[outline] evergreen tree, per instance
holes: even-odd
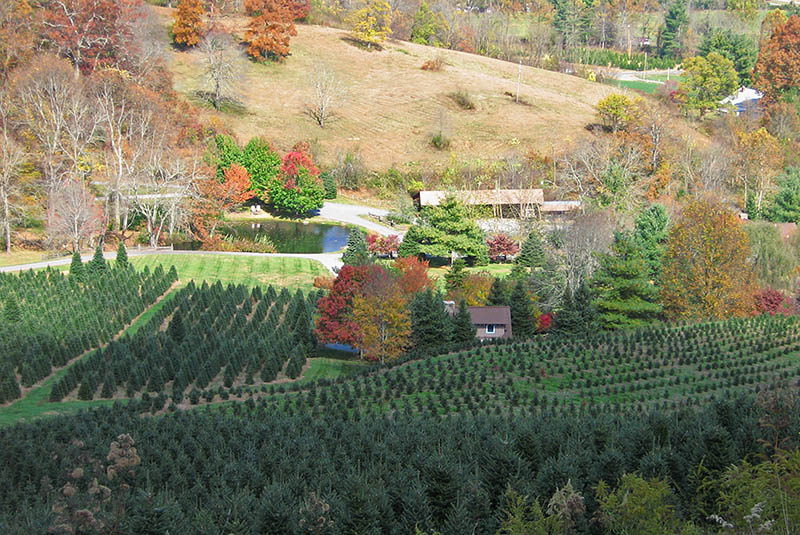
[[[76,251],[72,254],[72,259],[69,271],[70,277],[80,282],[84,282],[86,279],[86,268],[82,262],[80,253]]]
[[[512,294],[510,302],[511,316],[513,336],[516,338],[529,338],[535,334],[534,317],[531,304],[530,296],[524,281],[517,281]]]
[[[127,268],[131,266],[128,259],[127,251],[123,241],[121,239],[118,246],[116,261],[116,266],[122,268]]]
[[[107,265],[103,255],[102,245],[99,243],[95,250],[93,258],[89,261],[87,270],[89,275],[94,278],[101,274],[107,270]]]
[[[6,323],[18,323],[21,319],[22,315],[19,303],[15,293],[9,293],[4,300],[3,317]]]
[[[512,270],[511,277],[517,280],[522,280],[532,273],[536,273],[542,271],[546,261],[542,237],[538,230],[534,229],[529,234],[527,238],[523,243],[520,252],[515,259],[515,264]]]
[[[81,383],[78,392],[78,398],[83,401],[92,400],[94,394],[94,390],[92,387],[91,382],[89,377],[85,377]]]
[[[487,304],[491,306],[505,306],[510,304],[510,300],[512,288],[507,279],[496,277],[493,282],[487,301]]]
[[[686,0],[674,0],[665,16],[664,25],[660,37],[660,56],[665,57],[679,57],[682,45],[683,35],[685,30],[688,25],[688,16]]]
[[[571,334],[584,334],[594,327],[595,317],[595,313],[591,294],[588,286],[585,280],[580,283],[576,290],[572,293],[567,287],[565,294],[561,312],[556,317],[556,329],[560,332]]]
[[[366,238],[364,233],[358,228],[352,228],[348,234],[347,247],[342,257],[342,262],[346,265],[363,265],[369,261],[369,254],[367,248]]]
[[[669,228],[670,218],[665,207],[658,204],[652,204],[651,206],[643,210],[636,219],[635,228],[633,237],[641,251],[648,268],[650,278],[656,282],[660,276],[663,254]]]
[[[604,329],[638,328],[655,319],[662,309],[658,302],[658,289],[649,281],[649,271],[641,252],[633,238],[625,233],[618,233],[612,246],[612,252],[599,255],[599,266],[594,275],[591,285],[595,295],[595,304],[600,324]]]
[[[477,328],[473,325],[465,299],[461,299],[456,313],[452,318],[452,338],[454,343],[465,343],[473,341],[475,339]]]
[[[445,284],[448,291],[453,291],[461,289],[467,274],[465,270],[466,263],[463,259],[459,258],[454,260],[450,269],[444,274]]]
[[[106,374],[103,384],[103,387],[101,393],[101,398],[108,399],[112,398],[116,390],[116,384],[114,374],[110,372]]]
[[[186,331],[182,316],[181,310],[177,308],[168,326],[168,333],[176,343],[181,343],[184,339],[186,335]]]
[[[446,311],[440,293],[429,290],[417,293],[411,303],[412,327],[412,339],[416,350],[428,350],[450,342],[451,336],[451,321]]]

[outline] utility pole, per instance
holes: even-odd
[[[515,102],[519,102],[520,87],[521,83],[522,64],[522,60],[520,60],[519,59],[517,88]]]

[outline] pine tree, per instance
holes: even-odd
[[[184,339],[186,335],[186,332],[181,311],[178,308],[175,312],[169,324],[168,329],[168,333],[176,343],[181,343]]]
[[[120,240],[118,247],[116,258],[116,266],[120,268],[127,268],[131,266],[128,259],[127,251],[123,241]]]
[[[346,265],[363,265],[369,261],[369,254],[367,248],[366,238],[364,233],[358,228],[352,228],[348,234],[347,247],[342,257],[342,262]]]
[[[516,338],[529,338],[535,334],[534,318],[529,294],[526,285],[523,281],[518,281],[512,293],[510,303],[512,326],[513,336]]]
[[[632,237],[626,234],[618,233],[611,252],[599,255],[599,266],[590,284],[596,297],[595,302],[600,324],[604,329],[615,329],[640,327],[655,319],[661,311],[661,307],[658,303],[658,289],[649,281],[649,271],[640,249]]]
[[[475,339],[476,333],[476,328],[473,324],[465,300],[461,299],[456,313],[452,318],[452,331],[453,342],[458,344],[471,342]]]
[[[87,269],[88,274],[91,278],[95,278],[107,270],[107,265],[105,259],[103,255],[102,245],[99,243],[95,250],[93,258],[89,261]]]
[[[15,293],[9,293],[4,300],[3,316],[5,323],[18,323],[21,319],[22,315],[19,303]]]
[[[73,254],[71,263],[69,271],[70,277],[80,282],[84,282],[86,279],[86,268],[82,262],[80,253],[76,250]]]

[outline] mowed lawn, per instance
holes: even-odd
[[[152,269],[161,264],[166,269],[174,265],[183,284],[193,279],[197,284],[202,281],[241,284],[248,286],[257,286],[274,285],[291,289],[312,290],[314,278],[320,275],[330,275],[329,271],[319,262],[301,258],[265,257],[230,255],[181,254],[179,255],[151,255],[130,257],[130,261],[138,270],[146,266]]]

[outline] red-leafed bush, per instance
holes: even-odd
[[[794,306],[780,291],[769,288],[765,288],[755,293],[753,297],[756,310],[758,314],[765,314],[774,315],[778,314],[789,315],[794,313]]]
[[[489,257],[494,261],[505,260],[508,256],[512,256],[518,253],[520,249],[518,244],[510,237],[501,233],[492,236],[486,240],[487,245],[489,249]]]

